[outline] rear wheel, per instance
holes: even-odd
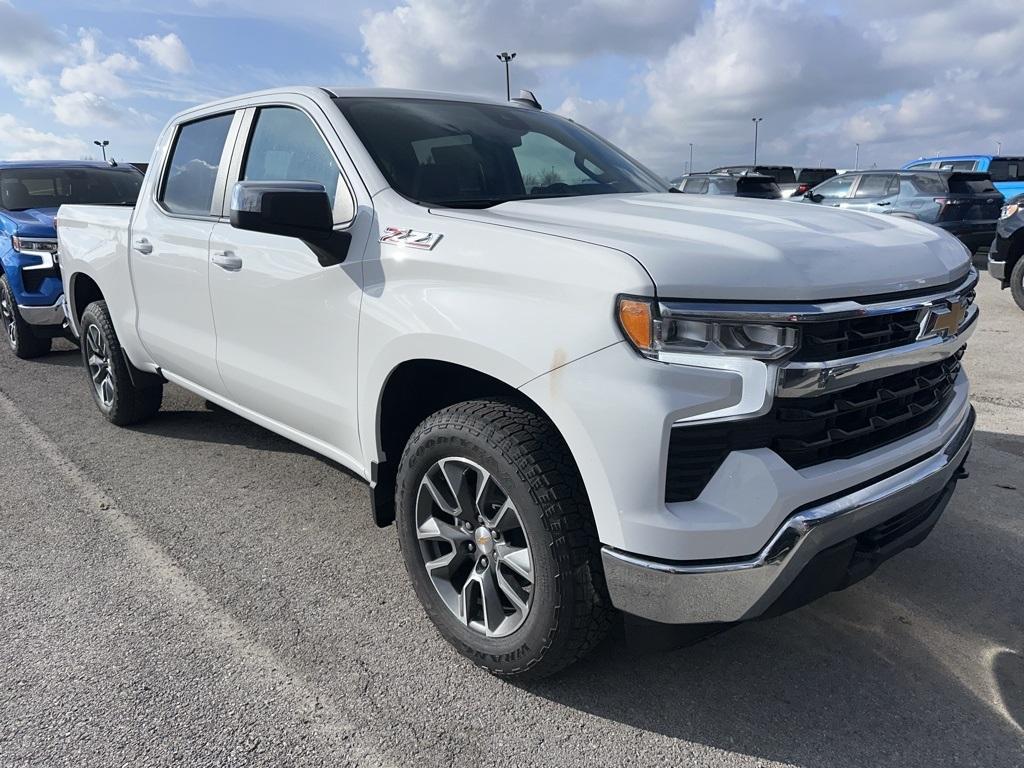
[[[598,542],[589,505],[569,450],[547,419],[506,401],[468,401],[434,413],[415,430],[404,451],[399,468],[396,507],[400,543],[409,575],[431,621],[458,651],[494,674],[510,677],[543,677],[564,668],[592,649],[607,632],[611,614],[601,571]]]
[[[140,387],[134,383],[127,359],[123,352],[110,318],[105,301],[98,301],[88,305],[81,318],[81,352],[84,366],[89,376],[93,398],[101,412],[109,421],[120,426],[130,425],[148,419],[158,411],[162,402],[163,386],[158,383]]]
[[[49,352],[52,346],[52,338],[41,338],[36,336],[31,326],[23,320],[18,309],[14,296],[6,275],[0,276],[0,321],[4,336],[13,353],[21,359],[29,359],[41,356]]]
[[[1020,255],[1010,275],[1010,288],[1013,299],[1020,309],[1024,310],[1024,255]]]

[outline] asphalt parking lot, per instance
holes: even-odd
[[[614,636],[594,656],[555,679],[520,685],[499,681],[472,667],[434,633],[407,584],[393,531],[372,525],[365,487],[345,470],[170,385],[160,417],[143,427],[124,431],[107,424],[94,409],[76,351],[66,344],[46,359],[24,363],[0,349],[0,766],[319,765],[401,766],[572,765],[1021,766],[1024,758],[1024,314],[983,274],[978,297],[984,314],[967,356],[980,420],[966,480],[930,538],[856,586],[786,616],[742,626],[689,648],[659,654],[638,652]]]

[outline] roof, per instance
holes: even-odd
[[[511,102],[501,99],[497,99],[484,96],[450,92],[392,88],[377,88],[325,87],[325,91],[337,98],[411,98],[469,102],[493,104],[509,106]],[[511,106],[521,106],[512,100]]]
[[[0,169],[11,168],[67,168],[86,167],[99,168],[126,167],[126,164],[120,164],[116,166],[111,166],[109,162],[97,161],[78,161],[56,160],[12,160],[6,161],[0,160]]]

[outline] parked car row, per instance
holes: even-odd
[[[715,169],[710,173],[726,173],[736,175],[754,174],[771,177],[779,186],[782,197],[787,198],[802,195],[818,184],[836,175],[836,170],[832,168],[794,168],[790,166],[728,166]]]
[[[958,237],[973,252],[992,244],[1004,199],[985,173],[949,171],[914,170],[910,171],[885,171],[851,172],[836,176],[806,193],[800,201],[841,208],[883,213],[917,219],[942,228]]]
[[[235,97],[183,111],[162,130],[145,178],[103,178],[116,191],[86,204],[60,181],[50,195],[12,176],[10,203],[19,228],[33,204],[54,210],[64,315],[82,350],[83,381],[102,418],[125,427],[157,416],[168,381],[339,463],[369,483],[373,521],[395,526],[406,570],[428,618],[459,652],[496,675],[522,677],[552,674],[593,649],[621,612],[639,632],[658,624],[719,627],[781,613],[865,578],[882,562],[926,539],[963,476],[975,426],[962,354],[979,318],[969,253],[949,232],[901,216],[869,217],[854,210],[743,198],[779,184],[764,174],[709,174],[699,180],[700,200],[670,193],[662,179],[573,121],[542,111],[533,98],[504,102],[446,94],[364,89],[288,88]],[[39,257],[18,253],[10,263],[19,275]]]
[[[942,228],[957,236],[972,252],[987,251],[993,242],[1004,198],[987,171],[974,171],[973,167],[982,163],[981,159],[961,159],[954,161],[939,159],[925,159],[901,170],[849,171],[837,174],[834,169],[795,169],[790,166],[724,166],[707,173],[693,173],[680,178],[678,188],[682,193],[756,197],[766,199],[788,198],[797,201],[916,219]],[[1004,158],[986,158],[986,167],[1004,168],[1004,176],[1016,178],[1019,168]]]

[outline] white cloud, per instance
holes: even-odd
[[[70,126],[90,126],[97,125],[112,126],[121,123],[124,119],[128,110],[103,95],[87,91],[56,95],[51,99],[54,116],[60,123]]]
[[[138,61],[119,52],[109,56],[92,60],[78,65],[66,67],[62,70],[59,81],[62,88],[69,91],[91,90],[100,92],[111,97],[121,97],[130,95],[131,89],[121,75],[139,69]]]
[[[15,160],[46,159],[60,158],[65,159],[77,159],[88,155],[90,147],[78,137],[63,136],[40,130],[32,126],[26,125],[11,114],[0,114],[0,156]]]
[[[390,10],[372,13],[361,28],[368,61],[367,74],[376,85],[470,91],[494,94],[503,76],[494,55],[501,50],[515,50],[519,55],[513,64],[516,83],[530,87],[539,82],[538,69],[567,66],[601,54],[651,55],[663,49],[683,30],[692,26],[698,15],[699,0],[651,0],[642,4],[626,0],[578,0],[561,4],[538,0],[510,3],[500,0],[406,0]]]
[[[158,65],[171,72],[180,74],[192,70],[192,60],[188,51],[182,40],[177,34],[171,32],[161,37],[155,34],[132,40],[133,44],[142,52]]]

